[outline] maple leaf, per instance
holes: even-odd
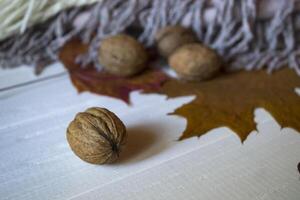
[[[189,95],[196,95],[196,98],[191,102],[175,110],[173,114],[181,116],[187,119],[187,126],[180,139],[183,139],[194,136],[200,136],[212,129],[225,126],[237,133],[242,141],[246,139],[250,132],[256,129],[256,125],[254,121],[254,112],[255,108],[260,107],[264,108],[269,111],[278,122],[284,127],[291,127],[300,132],[300,98],[295,92],[295,87],[300,87],[300,79],[294,71],[288,69],[284,69],[268,75],[265,71],[255,71],[251,72],[241,71],[236,73],[226,74],[212,80],[204,82],[184,82],[174,79],[167,81],[164,85],[158,92],[162,94],[166,94],[169,97],[175,97]]]
[[[121,77],[109,74],[104,71],[99,71],[91,65],[87,66],[83,68],[77,63],[75,61],[78,56],[83,54],[87,52],[88,46],[80,42],[80,40],[75,39],[65,44],[65,45],[61,50],[59,55],[60,59],[69,72],[72,83],[76,87],[79,92],[85,91],[89,91],[95,93],[109,96],[117,98],[129,103],[129,95],[131,91],[148,89],[152,90],[156,90],[169,78],[163,72],[157,69],[149,69],[135,76],[128,78]]]
[[[165,94],[170,97],[174,97],[190,95],[196,95],[195,100],[175,110],[174,114],[187,118],[187,126],[180,139],[183,139],[194,136],[200,136],[212,129],[220,127],[227,126],[237,133],[243,142],[252,130],[256,130],[256,125],[253,119],[255,108],[260,107],[264,108],[269,111],[278,122],[284,127],[291,127],[300,132],[300,99],[294,91],[295,87],[300,87],[300,79],[293,70],[286,69],[278,71],[270,75],[263,71],[248,72],[242,71],[236,73],[224,74],[219,77],[209,81],[201,82],[185,82],[175,79],[169,79],[163,72],[151,69],[137,76],[130,78],[124,78],[97,71],[93,66],[87,66],[87,68],[82,68],[74,62],[77,56],[86,52],[88,47],[77,40],[73,40],[65,45],[61,51],[60,58],[69,71],[72,82],[77,87],[78,91],[89,91],[118,98],[128,103],[129,101],[129,93],[134,90],[138,90],[142,89],[149,93],[150,92]]]

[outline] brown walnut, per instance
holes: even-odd
[[[99,54],[99,61],[100,63],[106,71],[112,74],[120,76],[130,76],[134,75],[143,70],[146,66],[147,60],[148,60],[148,56],[146,51],[142,44],[132,37],[124,34],[118,34],[120,35],[111,36],[103,40],[100,47]]]
[[[168,57],[177,49],[183,45],[196,42],[198,41],[196,34],[190,29],[181,26],[175,25],[177,26],[168,26],[161,29],[157,32],[155,38],[158,51],[160,55],[164,57]]]
[[[183,46],[173,53],[169,60],[169,64],[177,73],[181,78],[188,80],[205,80],[211,78],[217,74],[221,67],[222,62],[220,58],[217,53],[213,50],[201,44],[194,43],[192,44],[188,44]]]
[[[78,157],[87,162],[94,164],[101,164],[110,163],[114,161],[118,158],[120,151],[121,146],[124,144],[126,136],[126,129],[124,125],[120,119],[113,113],[108,110],[103,108],[94,107],[88,109],[84,112],[78,113],[73,121],[69,125],[67,129],[67,140],[72,150]]]

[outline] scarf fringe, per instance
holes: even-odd
[[[235,70],[239,69],[254,70],[266,68],[269,73],[285,66],[292,68],[300,75],[300,14],[298,10],[299,4],[294,0],[281,1],[276,10],[269,16],[259,10],[259,3],[255,0],[227,0],[214,2],[210,0],[150,0],[104,0],[93,5],[68,9],[61,12],[44,23],[27,29],[25,33],[7,38],[0,43],[0,67],[15,67],[22,64],[35,65],[57,61],[59,49],[73,37],[80,37],[84,42],[89,44],[89,52],[77,58],[82,65],[92,63],[101,70],[98,60],[98,50],[102,39],[110,35],[124,32],[133,27],[138,27],[138,39],[148,47],[153,46],[155,33],[161,28],[167,25],[181,24],[194,30],[201,41],[218,52],[228,64],[228,70]]]

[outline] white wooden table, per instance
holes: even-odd
[[[244,144],[240,143],[239,138],[231,131],[225,127],[213,130],[201,138],[192,138],[178,142],[177,139],[184,129],[186,122],[183,118],[165,115],[184,103],[191,101],[194,97],[187,97],[168,99],[161,95],[143,95],[138,92],[132,93],[131,97],[133,105],[129,106],[118,100],[85,92],[79,95],[59,63],[49,68],[39,77],[34,77],[32,68],[24,67],[11,70],[0,70],[0,199],[42,200],[47,199],[99,199],[158,200],[178,199],[197,200],[201,199],[210,200],[223,199],[234,200],[267,199],[300,200],[300,175],[297,169],[297,165],[300,161],[300,134],[289,128],[281,129],[277,123],[264,109],[257,109],[254,114],[258,132],[252,132]],[[129,136],[127,145],[117,163],[110,165],[98,166],[85,163],[75,156],[68,146],[65,135],[66,128],[77,112],[84,110],[91,106],[105,107],[116,113],[126,124]]]

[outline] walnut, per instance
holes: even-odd
[[[99,61],[100,63],[106,71],[112,74],[120,76],[131,76],[136,74],[141,71],[146,67],[146,63],[148,59],[148,56],[146,51],[142,44],[132,37],[122,34],[117,35],[113,36],[107,38],[102,41],[99,52]]]
[[[169,57],[175,50],[183,45],[191,43],[197,42],[197,37],[193,31],[191,29],[185,28],[181,26],[168,26],[163,28],[158,31],[155,37],[157,47],[160,55],[164,57]]]
[[[110,163],[114,161],[118,158],[120,151],[121,146],[124,144],[126,136],[126,128],[122,122],[115,114],[104,108],[92,107],[81,113],[78,113],[73,121],[69,125],[67,129],[67,140],[72,150],[78,157],[87,162],[94,164],[101,164]]]
[[[218,73],[221,67],[222,63],[220,58],[215,51],[201,44],[194,43],[192,44],[188,44],[183,46],[176,51],[172,55],[169,59],[169,64],[177,73],[181,78],[188,80],[203,80],[211,78]]]

